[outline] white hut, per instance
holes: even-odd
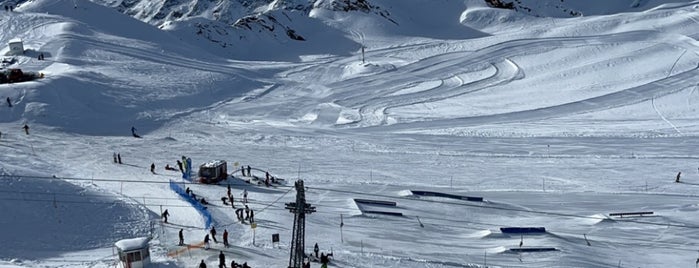
[[[149,247],[148,243],[151,239],[148,237],[140,237],[138,238],[126,239],[115,242],[116,249],[117,248],[120,261],[124,268],[142,268],[150,266],[150,258]]]
[[[24,54],[24,50],[23,43],[21,39],[13,39],[8,42],[9,50],[8,55],[20,55]]]

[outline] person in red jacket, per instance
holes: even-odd
[[[223,243],[226,248],[230,247],[229,246],[228,237],[228,233],[226,229],[224,229],[223,238]]]

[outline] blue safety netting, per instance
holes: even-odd
[[[199,201],[195,199],[191,196],[186,193],[185,190],[176,183],[170,179],[170,188],[178,194],[185,200],[191,204],[204,218],[206,223],[205,224],[205,228],[208,229],[212,226],[212,217],[209,211]]]

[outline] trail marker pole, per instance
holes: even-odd
[[[416,216],[417,219],[419,223],[420,227],[424,228],[424,226],[420,219],[419,220],[419,216]]]
[[[344,225],[343,218],[343,214],[341,214],[340,232],[341,234],[341,242],[344,243],[343,235],[343,231],[342,229]]]

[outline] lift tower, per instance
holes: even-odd
[[[286,209],[289,209],[291,213],[294,213],[294,222],[291,245],[289,265],[288,268],[302,268],[304,256],[305,242],[304,240],[305,236],[305,215],[310,214],[316,211],[316,208],[307,203],[306,204],[304,189],[303,180],[298,180],[295,182],[295,186],[297,193],[296,202],[290,203],[286,203]]]

